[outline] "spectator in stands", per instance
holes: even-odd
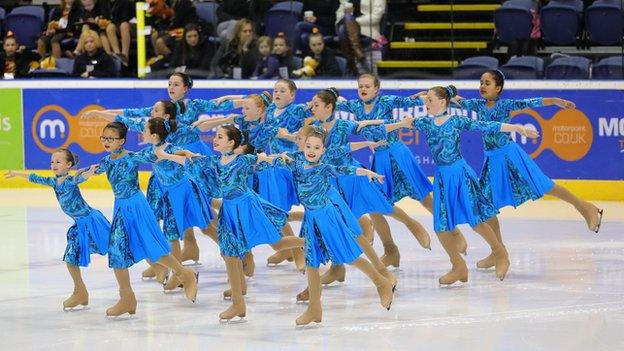
[[[286,75],[290,75],[294,69],[294,64],[290,45],[289,44],[284,33],[281,31],[273,41],[273,53],[274,57],[278,59],[279,65],[279,69],[286,69],[286,72],[278,72],[278,76],[285,78],[289,77]]]
[[[323,36],[317,29],[309,36],[309,47],[314,58],[318,63],[315,73],[317,77],[340,77],[342,73],[336,59],[334,51],[330,48],[325,47]]]
[[[9,30],[3,41],[3,50],[0,54],[0,66],[3,70],[3,78],[17,78],[26,76],[35,69],[38,68],[39,55],[33,52],[28,50],[23,46],[19,45],[13,33]]]
[[[256,66],[257,58],[257,53],[253,22],[247,19],[241,19],[236,23],[234,32],[235,34],[233,38],[220,46],[213,59],[211,65],[212,76],[217,78],[232,77],[235,75],[235,68],[240,68],[241,72],[241,78],[249,78],[253,73]]]
[[[47,57],[51,50],[52,56],[59,59],[62,55],[61,41],[74,36],[75,24],[78,19],[79,4],[74,0],[61,0],[59,8],[56,8],[48,25],[46,30],[39,38],[37,44],[37,52],[42,57]]]
[[[79,77],[87,78],[100,77],[115,77],[115,68],[113,58],[105,52],[102,47],[100,37],[96,31],[90,30],[86,30],[81,34],[78,45],[84,49],[84,53],[76,57],[74,64],[74,68],[73,75]]]
[[[279,66],[279,62],[276,57],[272,56],[272,47],[273,43],[272,39],[268,36],[262,36],[257,40],[258,50],[258,60],[253,74],[251,78],[254,79],[269,79],[274,77],[277,70]]]
[[[340,2],[333,0],[303,0],[303,9],[304,17],[302,22],[297,23],[296,27],[297,33],[302,33],[307,32],[311,33],[313,28],[318,28],[323,35],[335,35],[336,14],[339,7]],[[312,11],[312,17],[305,16],[307,11]]]
[[[130,29],[130,23],[129,23],[133,16],[133,6],[129,0],[111,0],[111,17],[112,21],[106,26],[106,34],[111,47],[112,53],[121,61],[124,66],[128,66],[131,40]],[[119,35],[121,39],[121,46],[120,48],[118,36]]]
[[[171,57],[170,66],[174,68],[178,71],[184,72],[190,76],[203,78],[207,77],[209,73],[211,60],[214,54],[213,47],[203,37],[199,26],[195,24],[187,24],[184,29],[184,40],[179,42]]]
[[[172,50],[176,45],[176,40],[182,40],[185,25],[199,22],[195,6],[190,0],[172,0],[171,4],[171,8],[173,11],[173,15],[164,30],[157,31],[153,30],[151,34],[151,40],[156,57],[166,57],[170,55]]]
[[[217,29],[217,34],[221,43],[223,43],[232,39],[234,27],[237,21],[244,18],[249,18],[250,12],[250,0],[224,0],[219,2],[219,5],[216,12],[218,22]]]
[[[348,60],[348,69],[350,73],[359,74],[365,73],[369,69],[365,67],[364,56],[364,51],[361,45],[362,35],[370,38],[375,41],[386,42],[385,37],[382,37],[380,30],[381,19],[385,12],[385,8],[386,4],[385,0],[359,0],[352,3],[346,0],[340,0],[340,6],[336,13],[336,18],[339,29],[339,34],[341,31],[340,26],[344,27],[344,38],[341,38],[341,47]]]
[[[110,22],[111,15],[109,2],[106,0],[80,0],[80,4],[78,12],[78,21],[74,24],[81,27],[79,31],[77,27],[75,32],[81,33],[89,29],[96,31],[99,35],[102,46],[107,53],[112,53],[108,39],[106,35],[106,28]],[[79,44],[74,52],[74,55],[83,53],[84,51],[83,47]],[[72,55],[67,55],[72,59]]]

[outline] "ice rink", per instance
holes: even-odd
[[[273,252],[268,246],[255,249],[256,274],[248,280],[247,315],[244,323],[219,324],[218,314],[230,304],[220,296],[227,287],[224,264],[214,243],[206,237],[197,234],[201,250],[200,289],[196,304],[189,303],[181,292],[166,294],[156,281],[141,281],[141,272],[147,265],[143,262],[131,268],[132,283],[138,302],[137,315],[131,318],[106,319],[105,310],[117,301],[117,285],[105,257],[92,256],[92,266],[82,271],[91,298],[86,310],[67,312],[62,311],[62,301],[71,294],[72,284],[62,259],[66,241],[65,234],[72,222],[60,209],[50,189],[0,189],[0,212],[2,244],[0,248],[0,332],[3,350],[177,350],[194,349],[217,350],[357,350],[361,349],[386,350],[620,350],[624,350],[624,203],[602,202],[597,205],[606,210],[600,234],[590,232],[572,207],[559,201],[545,200],[527,204],[518,209],[504,209],[500,219],[512,266],[504,282],[497,281],[494,272],[474,269],[476,261],[488,254],[485,242],[467,227],[461,227],[469,243],[466,259],[470,268],[469,283],[441,289],[436,280],[451,267],[438,241],[432,236],[432,251],[423,250],[406,229],[393,220],[389,220],[396,241],[401,251],[401,267],[395,270],[399,283],[392,309],[388,312],[379,305],[376,290],[364,275],[349,267],[345,283],[331,285],[323,290],[323,322],[317,326],[296,330],[294,319],[305,310],[305,304],[295,304],[295,296],[306,284],[305,276],[298,274],[292,264],[266,268],[266,258]],[[113,201],[112,192],[105,190],[83,190],[87,202],[99,209],[110,219]],[[408,201],[400,204],[431,231],[432,219],[417,203]],[[381,244],[376,239],[375,248],[381,254]]]

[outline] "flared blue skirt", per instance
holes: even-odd
[[[140,191],[128,198],[116,198],[114,205],[114,216],[112,221],[109,245],[109,267],[118,269],[127,268],[144,259],[149,259],[155,262],[161,257],[170,253],[170,246],[158,224],[154,215],[144,195]]]
[[[330,261],[334,264],[340,264],[351,263],[360,256],[363,252],[356,240],[357,235],[345,221],[342,216],[333,203],[329,203],[325,206],[318,209],[305,209],[300,235],[305,240],[306,258],[306,266],[316,268]]]
[[[111,231],[111,226],[109,222],[99,210],[91,209],[90,213],[84,217],[75,220],[75,224],[70,227],[67,233],[67,244],[63,259],[66,262],[75,266],[87,267],[90,262],[90,254],[95,253],[102,255],[106,255],[108,251],[109,236]]]
[[[421,200],[431,192],[433,188],[431,183],[423,172],[410,150],[402,142],[394,142],[387,148],[383,149],[378,149],[374,154],[372,167],[375,172],[384,176],[384,182],[381,186],[389,201],[393,204],[405,197],[410,197],[416,200]]]
[[[366,176],[348,175],[343,175],[332,180],[334,185],[357,219],[367,213],[373,213],[390,214],[394,211],[393,206],[383,192],[379,183],[375,181],[371,182]]]
[[[201,229],[206,228],[212,219],[212,215],[210,209],[210,199],[206,197],[196,184],[189,179],[185,179],[172,186],[164,186],[163,207],[163,230],[166,237],[169,241],[184,239],[184,231],[190,228],[197,227]]]
[[[266,167],[262,170],[255,173],[255,177],[257,181],[254,185],[254,189],[263,199],[285,211],[289,212],[291,208],[299,203],[294,184],[292,172],[288,168],[277,166],[269,166],[271,167]]]
[[[480,180],[480,184],[487,197],[490,199],[496,209],[500,209],[509,205],[516,207],[529,200],[535,200],[542,197],[554,187],[554,182],[541,171],[541,170],[525,151],[520,148],[517,144],[513,142],[496,150],[489,151],[485,151],[485,158]]]
[[[435,173],[433,194],[434,204],[434,228],[436,232],[449,231],[453,230],[458,224],[468,224],[474,226],[487,220],[498,213],[490,201],[483,193],[479,185],[478,179],[473,169],[466,163],[463,158],[450,165],[438,166]]]
[[[146,193],[146,197],[149,204],[157,220],[163,220],[162,208],[163,206],[162,202],[164,191],[163,186],[158,179],[156,175],[152,173],[149,179]]]
[[[250,191],[234,199],[224,199],[218,217],[218,235],[220,248],[222,255],[232,257],[242,257],[255,246],[263,244],[273,244],[281,239],[280,231],[287,221],[288,213],[260,198],[256,193]]]
[[[358,217],[356,217],[348,205],[335,187],[331,186],[327,193],[327,196],[338,212],[343,221],[355,236],[362,234],[362,230],[359,224]]]

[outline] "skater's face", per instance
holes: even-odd
[[[224,152],[228,152],[233,150],[235,144],[234,140],[229,139],[226,132],[223,128],[218,128],[215,136],[213,140],[213,149],[222,153]]]
[[[255,121],[259,119],[264,112],[264,110],[258,105],[256,100],[252,98],[248,98],[243,101],[242,110],[245,121]]]
[[[279,37],[274,39],[273,46],[273,52],[277,55],[284,55],[288,52],[288,47],[286,42],[284,38]]]
[[[51,169],[57,177],[58,176],[67,174],[72,166],[72,162],[68,161],[66,155],[62,152],[56,152],[51,155]]]
[[[15,38],[8,38],[4,40],[3,48],[7,56],[13,56],[17,50],[18,47]]]
[[[305,141],[304,152],[306,160],[314,163],[318,162],[325,150],[323,142],[321,138],[314,136],[308,136]]]
[[[309,39],[309,45],[310,49],[314,54],[315,55],[319,55],[323,52],[324,48],[324,42],[322,37],[315,35],[316,36],[311,36]]]
[[[146,120],[142,135],[143,137],[143,141],[147,143],[152,144],[154,145],[159,143],[162,139],[158,136],[159,135],[152,132],[149,126],[149,124]]]
[[[277,107],[281,108],[288,105],[293,101],[294,97],[294,92],[290,90],[289,85],[284,82],[280,81],[274,85],[273,96],[273,100],[277,106]]]
[[[333,106],[322,101],[319,97],[315,95],[311,101],[313,117],[321,121],[326,121],[332,114],[333,110]]]
[[[125,139],[120,137],[118,131],[112,128],[105,128],[102,133],[100,139],[104,148],[108,152],[113,152],[120,149],[124,145]]]
[[[447,109],[447,105],[446,100],[439,98],[433,90],[429,90],[426,96],[425,103],[428,113],[435,116],[440,114]]]
[[[164,119],[167,120],[171,117],[166,113],[164,104],[159,101],[154,104],[154,105],[151,111],[150,116],[150,117],[154,118],[155,117],[159,117]]]
[[[190,47],[195,47],[198,43],[199,39],[199,35],[198,31],[194,30],[190,30],[186,33],[185,38],[185,39],[187,43]]]
[[[502,86],[497,86],[494,78],[491,73],[486,72],[481,76],[480,83],[480,93],[483,98],[487,100],[493,100],[497,98],[502,90]]]
[[[168,93],[171,100],[175,102],[181,100],[187,93],[189,89],[187,85],[186,87],[183,80],[179,75],[173,75],[169,78],[168,87]]]
[[[370,77],[361,77],[358,81],[358,95],[360,99],[366,101],[371,99],[377,96],[379,89],[375,84],[374,80]]]

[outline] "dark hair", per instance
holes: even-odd
[[[238,128],[231,124],[227,124],[220,127],[220,128],[224,130],[228,139],[229,140],[233,140],[234,144],[233,149],[235,149],[241,145],[242,140],[243,136],[241,132]]]
[[[483,73],[487,73],[491,75],[492,76],[496,86],[500,86],[502,91],[498,93],[501,94],[504,86],[505,78],[503,72],[497,69],[495,70],[488,70]]]
[[[283,78],[281,79],[279,79],[275,84],[281,83],[285,83],[288,87],[291,92],[294,93],[297,91],[297,87],[293,80]]]
[[[287,49],[285,54],[283,55],[288,56],[290,56],[291,47],[289,42],[287,38],[283,32],[279,32],[275,38],[273,40],[273,44],[274,44],[276,39],[280,39],[284,40],[285,45]]]
[[[182,60],[183,64],[186,64],[188,57],[190,53],[194,48],[189,46],[186,40],[186,36],[188,32],[195,31],[198,33],[199,39],[197,43],[196,47],[200,45],[202,40],[201,31],[201,27],[193,23],[185,25],[183,34],[182,53]]]
[[[365,73],[358,76],[357,81],[358,81],[363,78],[369,78],[373,80],[374,84],[375,87],[379,88],[380,86],[380,80],[378,76],[374,74],[370,73]]]
[[[79,156],[75,154],[66,148],[59,148],[53,153],[63,153],[67,162],[69,162],[73,165],[71,167],[78,165],[79,161]]]
[[[123,123],[117,122],[110,122],[112,123],[108,123],[105,127],[104,130],[109,129],[115,130],[119,136],[119,138],[124,139],[124,145],[126,138],[128,129]]]
[[[172,121],[177,122],[177,103],[174,103],[169,100],[159,100],[158,102],[163,104],[164,108],[164,113],[168,115],[169,115],[169,120]]]
[[[311,126],[314,128],[308,132],[310,133],[307,133],[306,140],[311,137],[315,137],[320,138],[323,144],[325,143],[325,139],[327,135],[327,134],[323,128],[321,127],[315,126]]]
[[[249,143],[249,133],[248,131],[244,131],[243,133],[242,131],[242,138],[241,145],[239,146],[242,150],[242,154],[254,154],[255,152],[255,147]]]
[[[172,76],[169,77],[176,76],[177,76],[181,78],[183,82],[184,86],[188,87],[188,89],[191,89],[193,86],[193,80],[190,76],[185,73],[181,72],[176,72],[170,75]]]
[[[326,104],[328,104],[332,105],[332,111],[335,110],[338,97],[340,96],[338,91],[336,88],[332,87],[331,88],[322,90],[316,93],[315,96],[317,97]]]
[[[429,90],[434,92],[437,97],[446,101],[447,107],[450,103],[450,99],[456,96],[457,96],[457,89],[456,87],[452,85],[445,86],[447,87],[437,86],[429,89]]]
[[[151,134],[157,134],[162,141],[164,141],[170,133],[175,131],[177,128],[177,124],[175,119],[171,120],[166,120],[160,117],[150,118],[147,122],[147,126]]]

